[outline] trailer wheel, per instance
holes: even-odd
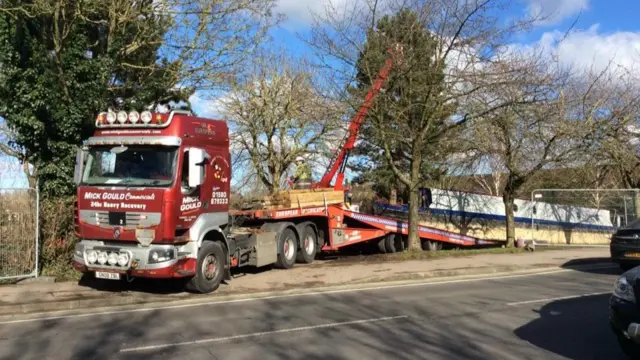
[[[407,248],[407,246],[405,246],[405,242],[403,238],[400,234],[393,234],[393,239],[394,247],[397,252],[402,252],[406,250]]]
[[[386,246],[386,237],[381,238],[383,239],[378,240],[377,245],[379,251],[383,254],[387,253]]]
[[[285,228],[280,234],[278,241],[278,253],[277,258],[276,267],[283,269],[288,269],[293,267],[295,263],[297,254],[297,241],[295,233],[291,228]]]
[[[188,290],[201,293],[210,293],[216,290],[222,281],[224,276],[225,253],[220,243],[209,241],[205,241],[202,245],[198,253],[196,271],[196,275],[190,279],[187,285]]]
[[[314,230],[311,226],[305,226],[303,230],[302,235],[300,241],[300,249],[297,254],[296,260],[300,263],[305,263],[310,264],[314,261],[317,251],[317,238],[316,234]]]
[[[442,250],[442,248],[443,244],[441,242],[437,241],[428,240],[424,240],[422,246],[423,250],[432,251],[437,251]]]
[[[397,249],[396,250],[395,241],[395,234],[388,234],[384,239],[384,244],[386,249],[386,253],[395,253]]]

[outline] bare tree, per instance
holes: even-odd
[[[380,69],[381,55],[398,43],[402,46],[402,53],[394,58],[394,66],[384,93],[377,101],[370,113],[367,141],[382,151],[387,165],[399,180],[409,188],[409,248],[416,248],[420,246],[417,230],[418,223],[419,187],[447,173],[449,154],[458,151],[457,133],[474,119],[482,117],[510,104],[486,102],[484,107],[465,106],[475,94],[503,83],[512,83],[508,73],[528,70],[491,66],[498,54],[508,47],[509,37],[531,25],[536,19],[523,18],[506,23],[498,19],[513,3],[508,0],[459,1],[453,0],[404,0],[390,1],[364,0],[355,3],[347,13],[330,6],[325,16],[317,16],[316,25],[308,42],[320,54],[322,66],[334,68],[343,75],[342,82],[350,82],[356,69],[356,79],[361,83],[372,83]],[[352,104],[358,103],[361,97],[357,95],[350,98]],[[497,83],[482,80],[490,77],[496,79],[501,75]],[[527,102],[531,99],[517,99]]]
[[[481,109],[503,104],[498,110],[478,118],[469,129],[468,138],[469,142],[483,161],[492,161],[505,169],[505,181],[501,191],[506,213],[507,245],[513,246],[515,237],[514,202],[516,194],[537,175],[544,170],[585,164],[584,152],[593,144],[588,139],[589,129],[583,117],[575,117],[575,109],[579,108],[580,92],[570,82],[570,71],[556,66],[542,56],[527,52],[523,53],[513,52],[490,66],[502,69],[493,73],[508,74],[509,82],[502,80],[503,75],[485,77],[483,81],[500,84],[475,95],[470,103]],[[511,71],[527,67],[528,71]]]
[[[489,195],[496,196],[501,196],[506,178],[505,174],[506,172],[504,167],[498,158],[490,157],[492,158],[482,159],[485,161],[480,161],[472,162],[472,166],[470,166],[473,173],[472,178],[474,184],[483,190],[483,192]]]
[[[342,118],[343,109],[340,104],[323,96],[321,89],[315,81],[313,70],[304,61],[300,61],[281,55],[268,54],[255,59],[252,72],[245,81],[235,86],[221,102],[222,110],[225,117],[229,121],[232,134],[232,146],[238,151],[244,152],[244,159],[250,163],[251,169],[263,185],[271,192],[280,189],[289,168],[298,156],[306,157],[310,163],[327,154],[331,146],[344,130]]]
[[[601,180],[620,188],[640,189],[640,151],[638,150],[640,130],[640,93],[638,85],[638,77],[628,70],[611,62],[605,69],[591,76],[592,81],[584,92],[583,101],[584,113],[588,113],[592,129],[590,137],[594,142],[596,151],[592,152],[590,158],[592,166],[602,170],[606,179]],[[636,214],[640,214],[640,194],[636,193],[634,201]]]
[[[176,69],[174,76],[180,85],[201,90],[215,89],[228,84],[237,74],[242,73],[246,64],[265,39],[270,28],[282,20],[282,16],[274,16],[273,11],[277,1],[273,0],[211,0],[207,1],[197,0],[154,0],[155,11],[170,15],[169,29],[161,44],[168,58],[178,60],[183,65]]]

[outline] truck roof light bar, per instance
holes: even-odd
[[[128,136],[124,137],[100,136],[98,137],[91,137],[84,142],[84,145],[89,146],[115,146],[122,145],[120,146],[143,145],[150,145],[173,146],[180,146],[182,142],[181,137],[169,136],[144,136],[140,137]]]
[[[129,112],[123,111],[116,112],[112,111],[102,112],[98,115],[95,124],[96,127],[101,129],[108,128],[164,128],[170,125],[171,122],[175,115],[181,115],[192,116],[191,111],[181,110],[173,110],[168,114],[152,113],[149,111],[144,111],[140,113],[134,110]]]

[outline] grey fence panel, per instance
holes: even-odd
[[[38,271],[39,221],[39,194],[37,189],[29,188],[0,188],[0,280],[33,277],[37,277]]]
[[[531,238],[540,243],[587,245],[609,245],[611,235],[619,228],[627,225],[640,217],[640,191],[636,189],[582,189],[538,189],[533,191],[531,197],[532,206],[523,208],[521,213],[515,216],[531,217]]]

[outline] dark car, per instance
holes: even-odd
[[[640,267],[636,267],[622,274],[615,282],[613,292],[609,302],[610,312],[610,324],[623,351],[632,359],[640,359],[640,305],[636,301],[640,295]]]
[[[625,271],[634,267],[640,265],[640,219],[639,219],[617,230],[611,237],[610,248],[611,260],[619,265]]]

